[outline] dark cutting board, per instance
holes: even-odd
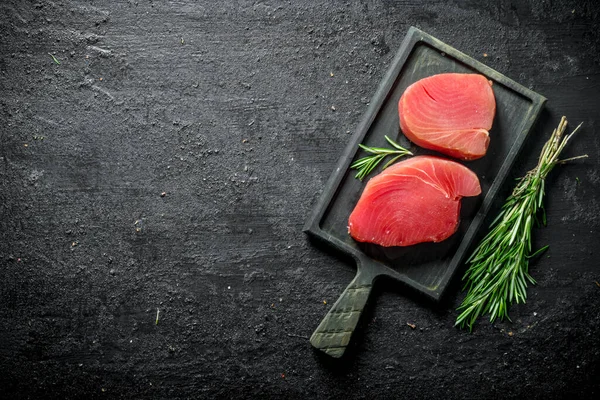
[[[388,71],[379,86],[367,111],[339,161],[318,203],[307,221],[304,231],[353,258],[357,265],[357,275],[329,311],[310,339],[313,346],[334,357],[343,355],[364,308],[376,278],[383,276],[389,277],[426,295],[435,301],[439,300],[462,262],[514,161],[545,102],[545,98],[435,38],[411,26]],[[376,245],[357,243],[347,234],[347,221],[368,179],[362,182],[354,178],[356,171],[348,169],[351,163],[365,154],[359,150],[358,143],[370,146],[386,147],[385,134],[410,149],[415,154],[437,154],[412,145],[400,131],[397,104],[402,94],[409,85],[425,77],[446,72],[479,73],[491,80],[497,106],[495,118],[490,133],[490,143],[487,155],[478,160],[463,163],[476,173],[480,180],[482,193],[479,197],[463,199],[458,231],[448,239],[440,243],[429,243],[406,247],[385,248]]]

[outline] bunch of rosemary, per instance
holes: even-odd
[[[538,222],[538,211],[542,211],[542,224],[546,224],[543,203],[545,188],[545,179],[550,171],[558,164],[587,156],[588,155],[559,160],[560,154],[570,139],[579,128],[581,124],[570,134],[562,137],[567,125],[566,117],[562,117],[560,123],[542,149],[537,166],[520,179],[517,185],[502,207],[501,212],[491,225],[491,230],[480,243],[467,262],[469,267],[463,278],[465,284],[463,290],[469,290],[458,310],[460,314],[455,323],[463,328],[467,327],[471,330],[476,320],[480,315],[490,313],[490,323],[497,318],[510,320],[507,307],[514,302],[525,303],[527,283],[536,284],[528,271],[529,259],[546,250],[548,245],[531,254],[531,233],[534,222]]]

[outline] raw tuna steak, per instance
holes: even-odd
[[[438,151],[453,157],[468,160],[476,159],[485,155],[489,142],[489,133],[495,114],[496,104],[491,84],[484,76],[477,74],[446,73],[432,76],[418,81],[407,88],[398,103],[400,126],[407,138],[421,147]]]
[[[449,237],[456,231],[459,221],[460,199],[465,196],[475,196],[481,193],[478,177],[470,169],[456,162],[432,156],[417,156],[390,166],[368,182],[356,206],[350,216],[348,224],[349,233],[356,241],[374,243],[383,246],[407,246],[423,242],[439,242]]]

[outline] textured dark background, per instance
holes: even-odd
[[[456,2],[384,1],[195,2],[191,1],[1,1],[0,9],[0,388],[10,398],[64,397],[135,398],[233,397],[350,398],[521,398],[595,397],[600,393],[600,270],[599,261],[600,187],[598,119],[600,115],[600,7],[596,1],[460,1]],[[418,27],[540,93],[550,100],[513,171],[517,177],[533,166],[544,140],[562,115],[585,126],[565,152],[565,157],[588,153],[589,159],[555,169],[547,185],[548,228],[535,230],[536,246],[550,244],[550,250],[530,268],[539,285],[529,289],[528,304],[511,307],[512,323],[480,321],[472,334],[452,327],[462,295],[457,281],[441,305],[433,306],[386,282],[378,287],[347,360],[336,364],[314,352],[306,339],[353,276],[353,266],[309,241],[300,230],[410,25]]]

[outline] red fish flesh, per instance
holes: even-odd
[[[483,75],[473,74],[446,73],[432,76],[420,80],[408,87],[400,99],[398,105],[401,129],[408,138],[417,145],[454,157],[466,160],[472,160],[485,156],[489,143],[489,131],[492,126],[496,108],[495,98],[490,82]]]
[[[348,227],[349,233],[356,241],[374,243],[383,246],[407,246],[424,242],[439,242],[451,236],[459,225],[460,199],[466,196],[475,196],[481,193],[479,180],[474,172],[459,163],[434,156],[416,156],[389,167],[369,181],[349,218]]]

